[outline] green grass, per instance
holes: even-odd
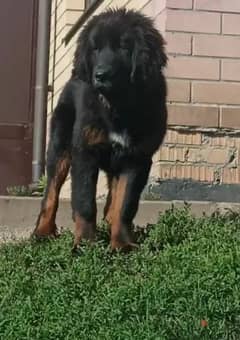
[[[174,339],[179,340],[210,339],[240,339],[240,216],[231,214],[222,217],[218,215],[198,219],[191,217],[187,209],[171,210],[160,216],[158,223],[139,235],[141,243],[139,250],[126,255],[120,254],[111,254],[108,247],[108,234],[104,228],[100,233],[101,240],[95,246],[83,245],[81,255],[74,258],[70,252],[72,237],[70,233],[66,233],[59,240],[40,243],[31,242],[3,245],[0,249],[0,339],[9,340],[15,339],[48,340],[52,339],[111,340],[153,340]],[[207,321],[207,328],[200,324]]]

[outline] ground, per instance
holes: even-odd
[[[108,247],[108,232],[104,226],[99,233],[99,241],[94,245],[84,244],[78,256],[72,256],[70,250],[72,242],[72,236],[68,231],[57,240],[40,243],[28,242],[14,244],[8,243],[0,247],[0,339],[35,339],[49,339],[144,340],[240,339],[240,216],[232,213],[222,216],[216,214],[210,217],[193,218],[187,208],[182,210],[170,210],[160,216],[158,223],[139,233],[140,249],[128,254],[112,253]]]

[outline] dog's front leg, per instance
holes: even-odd
[[[73,219],[75,222],[75,233],[74,244],[73,248],[75,249],[79,246],[81,239],[94,240],[96,231],[96,215],[97,211],[96,204],[96,189],[98,174],[98,169],[95,157],[88,152],[88,151],[84,149],[76,148],[72,153],[72,201]]]
[[[151,158],[142,162],[126,169],[119,175],[115,192],[114,206],[112,210],[111,227],[111,245],[112,249],[118,249],[129,250],[136,246],[132,240],[132,232],[131,228],[132,226],[133,220],[137,212],[140,196],[143,189],[147,181],[149,173],[151,166]]]

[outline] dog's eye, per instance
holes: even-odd
[[[120,49],[124,50],[128,50],[129,49],[129,45],[126,41],[122,41],[120,44]]]
[[[120,48],[123,50],[127,50],[128,52],[131,48],[131,41],[130,39],[125,37],[125,38],[122,39],[120,43]]]
[[[120,48],[120,50],[124,52],[125,53],[129,53],[130,49],[130,46],[129,45],[125,43],[121,43]]]
[[[120,51],[121,55],[125,58],[129,57],[131,54],[130,49],[126,46],[122,46],[121,48],[120,46]]]

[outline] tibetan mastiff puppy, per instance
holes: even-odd
[[[52,117],[47,159],[47,188],[34,233],[36,237],[56,236],[57,232],[55,220],[58,205],[60,189],[66,178],[70,167],[72,182],[72,206],[75,229],[74,250],[78,247],[81,239],[93,240],[96,232],[96,187],[99,170],[103,170],[107,176],[109,191],[104,212],[104,217],[111,227],[111,249],[129,249],[135,246],[132,236],[132,223],[137,211],[141,193],[147,181],[151,167],[153,154],[157,151],[165,136],[167,118],[165,77],[162,72],[167,60],[164,48],[164,40],[149,18],[136,11],[122,9],[105,11],[90,20],[80,34],[74,60],[72,75],[63,90]]]

